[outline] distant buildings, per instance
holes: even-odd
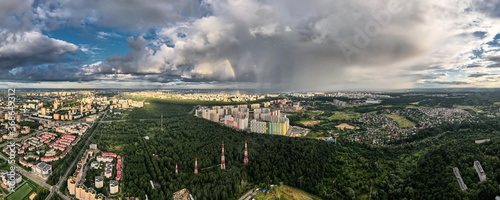
[[[280,109],[284,109],[287,104],[288,100],[274,100],[276,101],[265,102],[260,104],[217,106],[213,106],[211,109],[207,107],[203,107],[195,110],[195,114],[205,119],[217,122],[222,120],[224,125],[241,130],[250,130],[251,132],[272,134],[275,135],[287,135],[290,128],[289,121],[285,114],[281,113]],[[297,102],[292,104],[293,109],[298,109],[301,105]],[[268,106],[274,105],[277,109],[273,111]]]
[[[467,187],[464,182],[461,176],[457,167],[455,167],[454,166],[453,171],[456,177],[459,184],[460,188],[462,191],[467,190]]]
[[[343,107],[347,105],[347,102],[342,101],[335,99],[334,98],[332,104],[334,105]]]
[[[482,167],[479,162],[480,161],[474,161],[474,167],[476,171],[478,174],[480,181],[481,182],[487,181],[486,180],[486,175]]]
[[[380,100],[377,100],[369,99],[364,102],[367,104],[379,104],[380,102]]]
[[[475,140],[475,143],[477,144],[486,143],[484,142],[488,142],[491,140],[489,139],[483,139],[481,140]]]

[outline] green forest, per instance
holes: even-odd
[[[102,123],[98,126],[90,143],[96,143],[103,152],[113,152],[123,156],[124,175],[121,184],[123,197],[148,195],[149,199],[169,199],[175,191],[185,188],[189,189],[196,199],[237,199],[253,187],[268,188],[272,184],[283,184],[296,187],[325,199],[493,199],[500,194],[500,161],[498,157],[500,150],[500,121],[486,118],[475,124],[448,125],[425,130],[420,137],[411,138],[403,143],[385,146],[377,146],[340,140],[337,144],[313,139],[277,136],[244,132],[225,127],[213,122],[198,118],[189,113],[198,102],[173,102],[164,100],[148,99],[149,104],[142,108],[135,108],[125,117],[129,120],[125,122]],[[486,182],[481,183],[473,166],[475,160],[480,161],[488,177]],[[463,178],[469,189],[462,192],[452,171],[452,167],[458,167]],[[221,142],[225,143],[226,171],[220,171]],[[250,162],[248,168],[243,166],[244,143],[247,139]],[[194,158],[198,158],[199,176],[194,175]],[[473,140],[489,138],[491,142],[476,145]],[[163,130],[160,129],[160,114],[164,115]],[[174,174],[176,161],[179,167],[179,174]],[[150,180],[154,181],[155,189],[151,187]]]

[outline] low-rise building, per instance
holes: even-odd
[[[10,180],[9,182],[10,177],[9,173],[11,172],[5,170],[1,170],[0,172],[0,176],[3,184],[6,185],[10,185]],[[22,176],[19,174],[17,173],[16,172],[14,176],[15,184],[19,184],[22,180]]]
[[[52,165],[50,165],[44,162],[40,162],[33,168],[34,172],[43,177],[43,178],[47,178],[51,175],[52,171]]]
[[[93,161],[91,164],[91,168],[96,169],[98,169],[99,165],[99,162],[97,161]]]

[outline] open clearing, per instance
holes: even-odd
[[[255,197],[256,200],[270,200],[279,199],[300,200],[321,200],[320,198],[293,187],[285,186],[276,186],[271,189],[269,193],[263,193],[265,192],[260,193],[256,196]]]
[[[396,114],[385,114],[383,115],[392,119],[397,122],[399,126],[404,127],[410,127],[415,126],[415,123],[411,121],[410,121],[406,118]]]
[[[327,118],[330,120],[347,120],[359,117],[360,115],[360,114],[355,112],[351,112],[335,111],[334,114]]]
[[[299,123],[303,124],[304,126],[308,126],[313,127],[315,125],[320,123],[322,121],[318,120],[313,120],[315,121],[300,121]]]

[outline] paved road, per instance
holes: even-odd
[[[194,109],[196,109],[200,107],[201,107],[201,105],[197,105],[193,107],[193,109],[188,113],[191,114],[196,110]]]
[[[151,118],[149,119],[134,119],[118,120],[113,120],[99,121],[99,123],[104,123],[119,122],[123,122],[133,120],[137,120],[141,121],[148,120],[157,120],[157,118]]]
[[[104,123],[119,122],[124,122],[128,120],[110,120],[102,121],[102,120],[98,122],[100,123]]]
[[[66,182],[66,178],[75,164],[79,159],[77,156],[65,173],[60,179],[56,186],[51,189],[51,193],[47,196],[46,200],[51,200],[49,199],[53,196],[54,192],[56,192],[62,197],[65,199],[71,199],[61,193],[60,193],[59,189],[63,183],[65,180]],[[79,155],[82,151],[83,153],[88,145],[90,138],[92,138],[93,134],[97,128],[93,129],[92,133],[87,133],[90,134],[91,134],[87,139],[84,146],[77,155]],[[103,120],[106,115],[107,111],[102,115],[102,117],[98,123],[98,124]]]
[[[243,200],[247,199],[247,197],[248,195],[251,199],[254,190],[252,189],[249,191],[244,195],[240,198],[239,199],[239,200]]]

